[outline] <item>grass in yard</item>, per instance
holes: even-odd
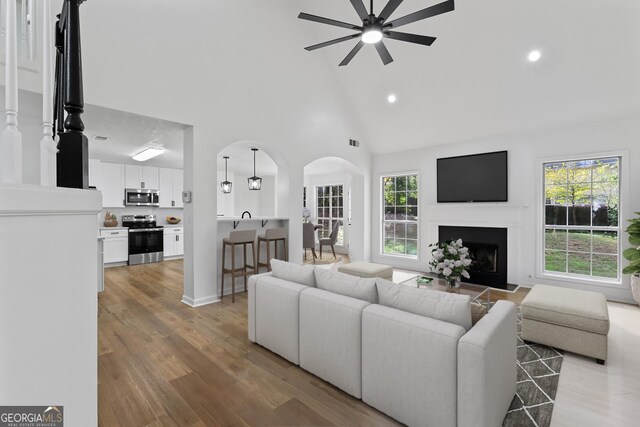
[[[545,234],[545,270],[556,272],[567,272],[577,274],[589,275],[591,270],[592,276],[611,278],[616,278],[618,274],[617,255],[618,246],[617,233],[597,231],[592,234],[588,232],[572,231],[568,232],[561,230],[547,230]],[[591,258],[589,254],[593,245],[594,254]],[[569,254],[567,259],[567,248]]]

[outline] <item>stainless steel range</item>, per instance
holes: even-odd
[[[131,265],[163,261],[163,227],[156,224],[156,219],[155,215],[122,215],[122,225],[129,228],[129,242],[128,249],[129,253],[128,264]]]

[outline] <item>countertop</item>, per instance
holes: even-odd
[[[278,220],[284,220],[288,221],[290,218],[278,217],[273,217],[259,216],[251,218],[246,218],[248,217],[243,218],[234,216],[218,216],[216,220],[220,222],[229,221],[234,221],[246,222],[255,221]]]

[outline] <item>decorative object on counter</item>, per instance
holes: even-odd
[[[117,216],[108,210],[105,214],[104,222],[104,226],[107,227],[114,227],[118,226]]]
[[[181,220],[182,219],[177,217],[171,216],[167,216],[166,219],[167,223],[175,225],[175,224],[179,224]]]
[[[634,300],[640,305],[640,218],[635,218],[628,221],[631,223],[626,230],[629,236],[629,242],[634,247],[626,249],[623,253],[623,256],[631,263],[623,269],[623,274],[631,274],[631,289]],[[640,212],[636,212],[636,215],[640,215]]]
[[[309,219],[311,215],[311,210],[305,207],[304,206],[302,215],[303,217],[303,221],[304,223],[309,222]]]
[[[223,193],[227,194],[231,193],[232,189],[232,182],[228,181],[228,172],[227,168],[228,160],[231,157],[225,156],[224,155],[225,165],[225,179],[221,184],[221,186]]]
[[[248,182],[249,190],[261,190],[262,178],[256,176],[256,152],[259,150],[256,148],[252,148],[251,150],[253,151],[254,155],[254,174],[252,177],[248,178]]]
[[[431,271],[437,274],[446,281],[450,288],[459,288],[461,276],[469,280],[470,276],[467,269],[472,263],[469,253],[469,249],[464,247],[461,239],[456,240],[450,240],[429,245],[429,247],[433,247],[432,252],[432,260],[429,264]]]

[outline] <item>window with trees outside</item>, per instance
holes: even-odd
[[[620,157],[544,163],[544,271],[560,274],[617,280],[620,276],[619,267],[619,232]]]
[[[387,176],[382,177],[383,197],[384,204],[383,209],[383,228],[382,232],[383,254],[405,256],[417,258],[418,254],[418,174]]]
[[[322,228],[318,230],[319,238],[329,238],[336,221],[342,222],[344,217],[343,190],[343,185],[332,185],[330,186],[316,186],[316,192],[317,198],[316,200],[318,223]],[[342,246],[344,245],[344,224],[340,224],[336,244]]]

